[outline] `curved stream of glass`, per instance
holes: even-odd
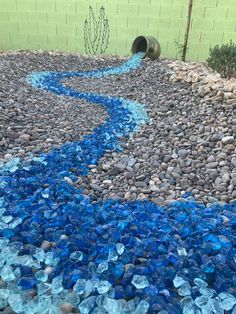
[[[95,204],[71,183],[81,176],[87,176],[90,164],[97,164],[106,151],[119,149],[119,138],[136,132],[147,120],[147,114],[144,105],[124,98],[81,92],[65,86],[61,83],[62,79],[75,77],[100,79],[110,75],[121,75],[140,66],[143,54],[136,54],[121,66],[88,72],[34,72],[27,77],[27,81],[36,88],[57,94],[84,100],[105,107],[109,115],[108,120],[89,135],[85,135],[82,141],[67,143],[60,148],[25,161],[15,158],[0,168],[0,273],[2,280],[0,284],[0,308],[4,308],[9,304],[16,313],[58,313],[62,304],[69,303],[78,308],[82,314],[123,313],[137,314],[150,313],[192,313],[223,313],[223,309],[231,311],[236,303],[235,295],[236,279],[236,206],[235,202],[221,206],[217,204],[207,207],[190,199],[173,203],[164,209],[149,201],[122,202],[118,201],[101,201]],[[37,291],[36,296],[30,295],[31,291]]]

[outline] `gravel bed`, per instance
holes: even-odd
[[[97,166],[92,165],[89,175],[78,180],[79,184],[84,188],[84,193],[94,198],[112,199],[150,199],[158,204],[162,204],[178,198],[187,192],[192,194],[196,200],[213,203],[217,201],[228,202],[236,198],[236,153],[234,136],[236,131],[233,106],[222,102],[206,102],[185,83],[169,83],[170,71],[167,60],[157,61],[144,60],[142,66],[137,70],[119,77],[111,77],[100,80],[94,79],[72,79],[63,83],[83,91],[88,91],[125,97],[145,104],[149,115],[149,122],[129,140],[121,139],[122,152],[109,152],[102,158]],[[25,156],[30,152],[37,154],[41,151],[47,151],[63,142],[81,140],[82,136],[106,120],[107,114],[101,107],[91,105],[82,101],[62,96],[58,96],[37,90],[28,85],[25,79],[30,72],[48,70],[63,71],[88,70],[121,64],[121,59],[109,57],[103,58],[92,58],[70,55],[43,53],[18,53],[0,55],[0,65],[3,76],[0,89],[1,108],[0,121],[0,157],[6,160],[14,156]]]
[[[84,68],[88,67],[90,63],[89,60],[82,61],[82,59],[75,56],[67,56],[59,55],[53,56],[47,53],[43,54],[17,53],[19,54],[6,54],[0,55],[1,84],[0,89],[0,160],[9,160],[14,156],[25,157],[30,151],[36,155],[43,151],[47,151],[68,141],[80,141],[85,133],[91,133],[93,129],[102,123],[107,119],[107,112],[99,106],[94,106],[83,101],[61,96],[57,96],[44,91],[36,90],[26,82],[26,78],[28,74],[34,71],[43,71],[52,70],[59,71]]]

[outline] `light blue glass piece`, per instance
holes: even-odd
[[[34,255],[33,255],[38,261],[43,262],[45,258],[45,253],[43,249],[41,248],[36,248],[36,251]],[[50,251],[49,253],[51,253]]]
[[[86,280],[84,279],[78,279],[75,284],[73,288],[73,290],[78,292],[79,294],[80,295],[84,293],[85,293],[86,287]]]
[[[108,257],[108,261],[117,261],[118,260],[118,256],[116,251],[111,249],[109,251]]]
[[[150,306],[148,302],[144,300],[142,300],[137,306],[137,307],[134,313],[137,314],[146,314],[148,311]]]
[[[224,311],[220,304],[219,299],[218,301],[218,296],[216,299],[210,298],[208,301],[208,306],[209,306],[213,313],[220,314],[224,314]]]
[[[5,167],[5,169],[11,173],[15,172],[18,169],[20,161],[20,158],[14,158],[12,159],[8,162],[6,163],[4,167]]]
[[[92,293],[93,289],[93,285],[91,280],[87,280],[85,286],[85,292],[84,296],[86,297],[90,295]]]
[[[8,244],[9,243],[9,239],[1,238],[0,239],[0,250],[4,249]]]
[[[49,189],[48,189],[44,189],[41,193],[43,198],[47,199],[48,197],[49,199],[50,191]]]
[[[83,257],[83,253],[80,251],[74,251],[76,252],[72,252],[70,255],[70,258],[74,260],[81,261],[82,261]]]
[[[149,286],[149,283],[146,277],[147,276],[138,275],[134,275],[131,283],[138,289],[143,289]]]
[[[89,314],[90,312],[93,308],[95,306],[96,298],[95,296],[91,296],[80,303],[79,308],[81,314]]]
[[[38,281],[45,282],[48,280],[48,274],[46,273],[44,272],[46,271],[40,270],[39,271],[35,273],[35,277]]]
[[[26,314],[33,314],[37,313],[37,305],[32,299],[31,301],[27,301],[27,303],[25,304],[23,304],[23,313]]]
[[[37,313],[44,314],[48,313],[49,309],[52,308],[52,303],[50,298],[46,298],[48,299],[44,299],[40,300],[40,301],[37,305]]]
[[[116,245],[116,249],[118,254],[121,255],[124,253],[125,247],[122,243],[117,243]]]
[[[183,314],[195,314],[196,312],[196,307],[194,303],[192,298],[189,296],[185,296],[187,297],[184,297],[181,301],[183,308]]]
[[[6,216],[2,216],[1,218],[3,222],[7,224],[11,222],[13,219],[14,218],[10,215]]]
[[[96,307],[92,312],[91,314],[107,314],[107,310],[106,312],[104,309]]]
[[[6,210],[6,208],[4,207],[0,207],[0,216],[4,214]],[[0,190],[1,188],[1,181],[0,183]]]
[[[21,313],[23,309],[23,304],[22,299],[20,295],[21,294],[10,294],[10,296],[8,298],[8,302],[12,309],[15,313]]]
[[[215,290],[207,288],[201,288],[200,287],[199,292],[203,295],[210,298],[216,295],[217,294]]]
[[[97,287],[97,290],[99,294],[104,294],[108,292],[111,287],[111,284],[107,281],[100,281]]]
[[[185,281],[182,277],[179,276],[176,276],[173,281],[174,287],[177,288],[181,287],[182,285],[186,283],[186,279]]]
[[[9,228],[13,229],[17,226],[21,224],[23,220],[19,217],[18,217],[12,221],[9,225]]]
[[[232,295],[228,293],[221,293],[217,296],[221,299],[220,305],[224,310],[229,311],[236,305],[236,298]]]
[[[197,297],[194,301],[194,302],[200,309],[208,303],[208,300],[209,298],[205,296],[199,296],[201,297]]]
[[[0,230],[5,230],[3,229],[8,228],[8,225],[6,223],[2,222],[0,222]]]
[[[0,309],[4,309],[8,304],[7,300],[3,298],[0,298]]]
[[[182,285],[181,286],[178,290],[178,294],[181,296],[187,296],[191,295],[191,287],[189,283],[187,282]]]
[[[53,278],[51,286],[52,286],[52,294],[56,294],[60,293],[63,289],[62,282],[62,277],[60,276]]]
[[[188,254],[185,248],[179,248],[181,247],[177,248],[177,252],[179,256],[187,256]]]
[[[77,307],[80,302],[80,297],[78,292],[74,291],[70,292],[66,295],[65,300],[67,302],[71,304],[75,307]]]
[[[15,268],[13,272],[17,280],[18,279],[21,277],[21,272],[19,267],[16,268],[16,270]]]
[[[108,262],[107,261],[103,261],[98,265],[97,269],[97,273],[102,273],[107,270],[108,270]]]
[[[13,272],[13,270],[11,266],[4,266],[0,272],[0,275],[2,279],[3,280],[7,282],[9,281],[13,281],[16,278]]]
[[[8,295],[9,297],[10,291],[7,289],[0,289],[0,298],[3,299],[7,299]]]
[[[44,261],[46,265],[53,265],[54,264],[53,257],[53,253],[51,252],[47,252],[45,255],[45,261]]]
[[[205,281],[199,278],[195,278],[194,281],[195,284],[200,288],[204,288],[208,287],[208,283]]]
[[[44,294],[48,293],[51,288],[51,284],[43,283],[39,283],[37,286],[38,294],[40,295],[44,295]]]
[[[111,314],[119,314],[121,313],[122,307],[121,305],[117,300],[109,298],[110,297],[105,297],[103,304],[103,306],[108,313]]]

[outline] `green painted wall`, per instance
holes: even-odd
[[[162,56],[174,58],[179,56],[176,42],[183,43],[188,7],[188,0],[63,0],[0,0],[0,46],[1,50],[32,49],[55,50],[85,52],[83,34],[84,22],[88,14],[88,9],[90,4],[97,13],[100,7],[104,5],[110,24],[110,43],[106,54],[128,55],[134,38],[139,35],[152,35],[158,38],[162,47]],[[193,10],[187,58],[194,60],[204,60],[208,55],[209,47],[218,44],[232,40],[236,43],[236,0],[195,0]]]

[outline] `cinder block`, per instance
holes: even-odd
[[[222,8],[217,7],[219,8],[212,8],[206,7],[204,13],[204,19],[212,19],[214,16],[214,19],[218,19],[216,18],[223,19],[221,18],[225,19],[227,15],[227,10],[226,6],[225,8],[220,7]]]
[[[199,20],[203,19],[205,11],[205,7],[203,6],[194,6],[192,12],[192,18],[195,19],[199,19]],[[187,19],[187,14],[186,17]]]
[[[19,32],[19,27],[18,23],[14,22],[1,22],[0,20],[0,30],[4,32],[17,33]]]
[[[236,40],[236,32],[224,32],[223,37],[223,38],[222,42],[227,43],[231,41],[232,40],[235,44]]]
[[[165,18],[163,17],[174,18],[181,18],[183,15],[183,6],[172,6],[162,5],[160,9],[160,14],[159,12],[160,17]]]
[[[140,26],[144,29],[148,27],[149,21],[148,17],[136,16],[138,17],[128,17],[128,27],[131,27]]]
[[[29,11],[27,14],[28,22],[35,22],[46,23],[47,21],[47,16],[46,12],[34,11]]]
[[[57,23],[57,35],[69,35],[70,33],[70,36],[76,36],[76,25],[70,24],[63,24]]]
[[[29,47],[32,49],[39,49],[43,46],[42,45],[46,46],[48,43],[48,36],[44,34],[29,34]]]
[[[150,19],[149,17],[149,27],[153,27],[169,29],[170,25],[170,20],[171,22],[170,18],[166,17],[158,18],[159,17],[155,18],[151,17]]]
[[[124,16],[115,15],[111,15],[109,18],[109,20],[110,26],[115,27],[118,25],[125,27],[129,26],[128,25],[128,17]]]
[[[56,10],[56,12],[72,12],[72,13],[76,11],[76,1],[74,0],[56,0],[55,4]]]
[[[145,4],[144,1],[142,5],[141,4],[139,10],[139,14],[140,16],[144,16],[144,17],[146,16],[150,18],[151,17],[155,18],[159,17],[160,13],[160,9],[161,7],[158,2],[156,5]]]
[[[3,22],[9,22],[9,20],[8,13],[6,12],[0,12],[0,21]]]
[[[171,19],[170,18],[169,28],[172,29],[182,29],[184,28],[185,30],[186,24],[187,22],[185,18],[178,18],[174,19],[175,18]]]
[[[133,38],[138,35],[138,27],[128,27],[130,28],[122,27],[117,27],[117,34],[119,34],[119,37],[117,37],[122,39],[126,38]]]
[[[84,14],[66,13],[66,23],[69,24],[76,24],[74,25],[84,24],[84,22],[86,18],[85,14]]]
[[[1,42],[8,41],[10,42],[10,33],[7,31],[3,31],[1,28],[0,31],[0,40]]]
[[[1,11],[3,7],[4,11],[13,10],[11,11],[16,10],[17,10],[17,0],[0,0],[0,5]]]
[[[226,0],[228,1],[224,0],[218,0],[218,6],[221,7],[225,7],[225,6],[229,8],[236,8],[236,1],[234,0]]]
[[[129,0],[128,3],[131,4],[138,4],[143,5],[144,1],[142,0]],[[147,2],[146,5],[150,5],[150,3],[146,1]]]
[[[57,27],[55,23],[47,23],[37,22],[37,25],[38,33],[41,34],[56,35],[57,31]]]
[[[236,19],[232,20],[226,19],[228,20],[221,19],[223,20],[215,20],[213,24],[214,24],[213,26],[213,30],[216,31],[223,30],[225,32],[236,32]]]
[[[192,31],[199,30],[209,30],[207,31],[213,30],[214,22],[214,20],[212,19],[203,19],[193,18],[191,22],[191,29]]]
[[[19,45],[20,44],[26,48],[26,49],[28,48],[29,40],[29,36],[26,32],[26,34],[19,34],[15,35],[11,34],[11,41],[13,45],[15,44]]]
[[[11,22],[26,22],[28,21],[28,17],[27,12],[13,11],[9,11],[8,14],[10,23]]]
[[[194,0],[193,5],[193,6],[198,5],[200,7],[216,7],[218,2],[218,0]]]
[[[46,15],[46,21],[50,23],[62,24],[66,24],[67,23],[67,19],[66,12],[64,13],[57,13],[47,12]]]
[[[21,21],[23,22],[19,22],[19,33],[22,34],[28,33],[32,34],[36,34],[38,32],[37,23],[29,22],[30,23],[25,22]]]
[[[76,10],[75,12],[79,14],[83,13],[84,14],[88,14],[89,10],[89,6],[91,5],[94,9],[96,11],[97,4],[96,2],[92,4],[93,3],[89,3],[86,1],[77,0],[75,4],[75,10]],[[74,12],[69,12],[72,13]]]
[[[230,19],[234,19],[235,21],[236,17],[236,8],[234,7],[230,7],[227,9],[227,13],[226,18],[232,20]]]
[[[68,50],[73,51],[77,51],[84,52],[84,40],[83,36],[79,35],[77,37],[71,36],[67,36],[67,44]]]
[[[55,12],[56,10],[56,1],[54,0],[35,0],[36,2],[36,9],[40,11],[48,11],[46,12],[50,11]]]
[[[125,16],[129,16],[129,17],[133,16],[137,16],[139,12],[139,6],[135,4],[119,4],[118,2],[118,15]]]
[[[189,33],[189,43],[194,42],[200,42],[202,34],[202,31],[198,29],[199,30],[193,29],[191,29]]]
[[[17,11],[23,12],[34,11],[36,10],[36,0],[17,0]]]
[[[157,1],[159,5],[164,6],[162,5],[166,6],[170,6],[174,5],[175,6],[180,4],[178,3],[182,1],[180,0],[161,0],[155,1],[157,0],[151,0],[151,5],[153,5],[157,4]]]
[[[204,33],[203,31],[200,39],[200,42],[205,43],[203,44],[210,43],[214,43],[218,44],[222,43],[223,37],[223,32],[209,32],[205,31]]]
[[[67,51],[68,49],[67,36],[59,36],[59,37],[57,36],[58,45],[58,49],[61,51]]]

